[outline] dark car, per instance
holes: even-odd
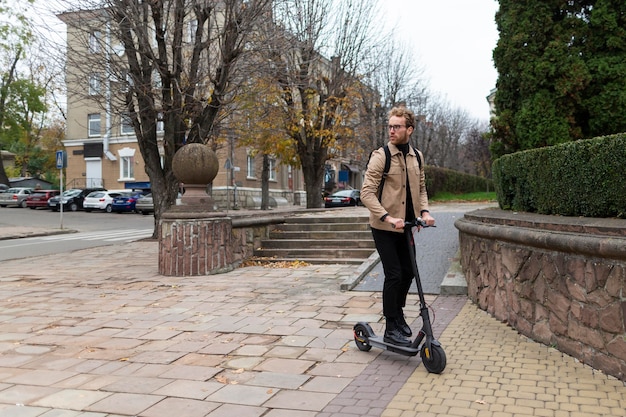
[[[118,196],[113,199],[111,206],[112,212],[122,213],[123,212],[135,212],[135,207],[137,200],[144,194],[140,191],[134,191],[132,192],[128,192],[122,193]]]
[[[338,207],[343,207],[356,206],[361,205],[360,194],[360,190],[343,190],[335,192],[335,193],[324,198],[325,208]]]
[[[107,191],[103,188],[87,188],[85,189],[69,189],[63,192],[62,196],[60,195],[53,197],[48,200],[48,207],[54,211],[58,211],[60,208],[60,202],[62,201],[64,211],[76,211],[82,209],[84,200],[87,195],[94,191]]]
[[[59,194],[61,192],[57,190],[34,190],[33,193],[26,198],[26,207],[33,209],[41,208],[48,209],[48,200],[53,197]]]

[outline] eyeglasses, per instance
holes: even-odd
[[[407,127],[403,125],[388,125],[388,129],[391,130],[397,131],[401,129],[402,128]]]

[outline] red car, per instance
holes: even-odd
[[[32,194],[26,198],[26,207],[31,209],[44,208],[48,209],[48,201],[50,198],[60,194],[59,190],[34,190]]]

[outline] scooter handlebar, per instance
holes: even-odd
[[[428,225],[426,221],[424,221],[420,216],[412,221],[405,221],[405,228],[408,227],[420,227],[424,228],[429,227],[437,227],[434,225]]]
[[[428,225],[420,216],[412,221],[405,221],[405,225],[404,226],[406,231],[406,228],[417,227],[427,228],[428,227],[437,227],[434,225]],[[392,224],[392,228],[395,228],[395,225]]]

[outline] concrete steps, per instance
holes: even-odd
[[[268,262],[299,261],[317,264],[334,264],[339,263],[360,265],[376,251],[369,227],[367,216],[359,215],[350,215],[343,210],[341,215],[332,216],[327,214],[318,216],[297,216],[289,218],[283,223],[272,226],[268,238],[261,241],[261,247],[254,250],[255,260],[267,260]]]

